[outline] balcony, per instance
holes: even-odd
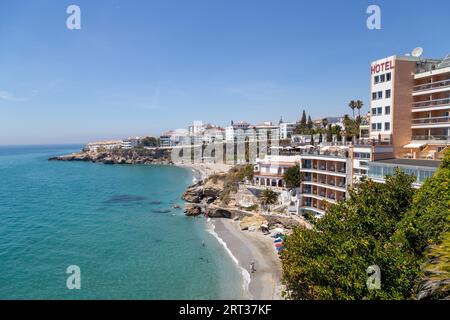
[[[415,112],[425,111],[431,109],[443,109],[450,108],[450,98],[444,98],[440,99],[436,99],[424,101],[413,103],[412,107],[412,111]]]
[[[450,136],[446,135],[414,135],[412,138],[412,140],[416,141],[436,141],[444,143],[450,143]]]
[[[302,166],[301,171],[306,172],[310,170],[313,170],[318,172],[316,173],[338,176],[342,176],[346,174],[346,168],[345,166],[339,167],[334,167],[336,166],[330,167],[313,165],[312,167],[303,167]],[[317,182],[317,179],[315,179],[314,182]]]
[[[450,79],[446,79],[448,80],[444,80],[427,83],[418,85],[413,87],[413,91],[414,93],[424,91],[437,89],[446,88],[450,88]]]
[[[450,125],[450,117],[448,116],[442,116],[440,117],[434,117],[422,118],[412,119],[412,126],[413,128],[434,127],[446,127]]]

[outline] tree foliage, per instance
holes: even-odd
[[[160,144],[159,138],[151,137],[143,137],[145,138],[141,139],[139,144],[138,147],[158,147]]]
[[[410,186],[415,179],[398,170],[394,176],[387,176],[385,184],[380,184],[364,178],[354,189],[350,190],[351,198],[331,207],[325,216],[316,223],[313,230],[297,229],[286,240],[282,258],[284,274],[283,279],[286,286],[286,294],[293,299],[405,299],[415,297],[418,279],[424,275],[420,267],[426,260],[426,248],[431,244],[441,243],[444,234],[449,231],[450,179],[450,152],[448,152],[441,166],[433,177],[426,181],[417,192]],[[377,264],[381,271],[381,290],[369,290],[366,284],[368,278],[367,267]]]
[[[283,176],[283,179],[286,183],[286,187],[289,188],[296,188],[300,187],[301,177],[300,168],[298,164],[294,166],[287,169]]]
[[[265,206],[269,206],[273,204],[276,204],[278,200],[278,194],[272,190],[268,189],[266,189],[261,192],[260,199],[261,205]]]

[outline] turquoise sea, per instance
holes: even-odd
[[[38,146],[18,147],[0,147],[0,299],[238,299],[243,297],[242,279],[239,269],[218,241],[208,230],[208,224],[203,217],[187,218],[181,209],[171,209],[172,204],[184,205],[180,197],[192,180],[191,171],[182,168],[167,166],[107,165],[90,163],[46,161],[51,156],[78,151],[82,146]],[[80,266],[81,274],[81,290],[69,290],[66,285],[67,276],[66,269],[72,265]]]

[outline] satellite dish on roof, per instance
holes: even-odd
[[[423,48],[421,47],[417,47],[412,51],[411,55],[414,57],[420,57],[423,53]]]

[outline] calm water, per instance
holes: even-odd
[[[242,298],[242,281],[239,270],[223,248],[207,230],[207,222],[202,218],[186,218],[181,209],[170,209],[174,203],[184,206],[180,196],[192,179],[191,172],[182,168],[163,166],[111,166],[100,164],[72,162],[48,162],[47,157],[79,150],[79,146],[41,147],[0,147],[0,299],[225,299]],[[66,286],[66,270],[71,264],[81,267],[81,290],[68,290]]]

